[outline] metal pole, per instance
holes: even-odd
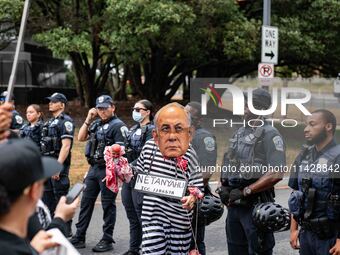
[[[263,5],[263,25],[266,26],[270,26],[271,20],[271,0],[264,0]]]
[[[25,30],[26,23],[30,4],[30,0],[25,0],[25,2],[22,16],[20,28],[16,48],[14,59],[12,69],[7,91],[6,102],[10,101],[13,92],[18,63],[19,55]]]

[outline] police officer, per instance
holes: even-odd
[[[217,154],[216,137],[207,130],[201,127],[201,123],[202,117],[200,113],[201,109],[201,104],[197,102],[189,102],[185,107],[188,112],[190,113],[192,122],[192,126],[194,127],[195,133],[192,141],[192,145],[196,152],[198,157],[199,163],[202,169],[203,180],[205,188],[208,188],[208,182],[211,175],[208,169],[212,166],[215,167],[216,165]],[[191,246],[191,250],[195,248],[195,241],[200,254],[203,255],[206,255],[204,239],[205,233],[205,224],[204,219],[200,213],[197,221],[196,217],[193,220],[194,229],[197,225],[197,230],[195,231],[197,234],[193,239]],[[194,213],[194,217],[197,215]]]
[[[152,131],[155,127],[152,123],[153,117],[153,106],[151,102],[145,99],[139,101],[133,106],[132,117],[136,124],[127,132],[125,145],[126,147],[127,157],[130,164],[135,165],[141,151],[146,141],[152,138]],[[138,255],[142,239],[142,233],[141,218],[143,194],[133,190],[134,184],[133,180],[129,183],[124,183],[122,189],[122,200],[130,225],[130,241],[129,250],[122,255]]]
[[[27,107],[26,112],[26,116],[27,120],[29,123],[23,125],[21,129],[20,128],[19,136],[22,138],[27,138],[33,140],[37,145],[40,148],[41,137],[43,124],[42,116],[42,112],[40,106],[36,104],[32,104]]]
[[[116,206],[115,201],[117,194],[108,189],[103,181],[106,176],[106,167],[104,159],[104,150],[106,146],[117,144],[124,145],[124,138],[121,130],[125,125],[115,114],[115,106],[111,97],[107,95],[102,95],[96,99],[96,108],[90,109],[85,121],[79,130],[78,141],[87,141],[85,152],[87,158],[90,165],[88,173],[85,179],[86,188],[83,193],[78,222],[76,225],[77,230],[76,234],[72,237],[71,242],[76,248],[85,248],[85,240],[86,232],[90,222],[97,197],[100,191],[103,211],[103,218],[104,222],[103,229],[103,235],[101,239],[92,250],[95,252],[105,252],[113,249],[113,231],[116,219]]]
[[[24,121],[20,114],[14,109],[12,112],[12,120],[10,128],[13,131],[17,134],[18,134],[21,127],[23,126],[24,122]],[[5,101],[7,94],[8,94],[7,91],[5,91],[1,93],[0,98],[0,104],[3,104]],[[14,106],[14,96],[12,96],[12,102]]]
[[[292,169],[289,185],[294,190],[289,199],[289,207],[292,214],[290,243],[294,249],[298,249],[298,237],[300,242],[300,255],[340,254],[340,181],[339,177],[340,157],[340,145],[337,145],[334,138],[334,134],[336,129],[336,119],[333,113],[327,110],[321,109],[313,112],[307,119],[304,135],[308,145],[302,151],[296,159]],[[299,233],[298,229],[298,225],[302,226]]]
[[[70,186],[69,177],[69,172],[71,161],[71,151],[74,133],[74,125],[71,117],[64,113],[67,100],[64,94],[59,93],[55,93],[47,98],[49,101],[49,110],[52,114],[54,116],[43,125],[40,144],[42,155],[51,156],[57,158],[60,163],[63,164],[63,170],[58,174],[47,180],[45,184],[45,190],[43,196],[43,201],[48,207],[52,215],[61,196],[67,195]],[[71,223],[69,221],[69,229]]]
[[[243,124],[230,139],[229,150],[224,159],[224,165],[228,171],[221,173],[221,181],[222,185],[218,191],[220,195],[222,202],[226,204],[228,208],[228,214],[226,222],[226,230],[229,254],[272,254],[272,250],[275,244],[273,233],[264,233],[255,227],[252,218],[252,212],[255,204],[260,203],[273,201],[273,186],[282,179],[282,172],[267,171],[261,166],[270,167],[279,167],[285,165],[285,146],[281,136],[277,129],[268,124],[263,117],[254,115],[249,109],[246,102],[245,107],[244,121]],[[262,110],[268,109],[271,104],[271,96],[266,90],[258,88],[253,91],[253,98],[252,103],[255,109]]]

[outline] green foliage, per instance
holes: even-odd
[[[84,95],[96,94],[104,87],[112,64],[117,68],[124,66],[125,70],[129,70],[129,77],[137,93],[143,96],[155,97],[155,100],[163,100],[177,90],[185,75],[189,75],[193,72],[207,76],[237,76],[251,73],[255,70],[260,59],[262,12],[262,1],[247,1],[241,8],[235,0],[81,0],[77,1],[69,0],[52,1],[36,0],[32,2],[28,27],[34,39],[49,47],[57,56],[71,57],[79,84],[84,87]],[[309,77],[316,72],[325,76],[335,75],[340,69],[340,17],[339,12],[340,4],[338,0],[281,0],[272,2],[272,25],[279,27],[279,58],[278,69],[282,74],[291,75],[295,72]],[[0,22],[7,20],[19,24],[23,0],[0,0]],[[145,84],[139,84],[142,74],[145,78]],[[95,75],[99,69],[99,75]]]
[[[69,28],[64,28],[58,27],[42,33],[36,34],[34,37],[35,40],[43,44],[48,46],[53,52],[56,56],[61,57],[67,58],[70,51],[71,52],[77,52],[81,53],[84,52],[86,53],[91,52],[91,46],[88,34],[84,32],[77,34]]]
[[[20,24],[21,15],[23,7],[23,1],[17,0],[1,0],[0,3],[0,50],[5,47],[6,47],[9,42],[15,38],[16,34],[16,30],[18,26],[18,24]]]
[[[18,0],[1,0],[0,3],[0,22],[11,22],[15,23],[19,21],[18,20],[20,21],[21,16],[24,3],[24,1]]]
[[[104,29],[102,33],[103,37],[110,43],[117,54],[121,57],[124,62],[129,62],[148,58],[151,52],[150,45],[163,49],[169,53],[176,50],[176,48],[182,46],[185,38],[189,38],[186,34],[187,30],[194,23],[195,16],[187,5],[173,1],[164,0],[160,1],[148,0],[109,0],[107,12],[108,21],[104,25]]]

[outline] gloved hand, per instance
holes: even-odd
[[[223,186],[219,186],[221,187],[217,188],[215,192],[219,195],[222,203],[226,205],[227,205],[229,201],[230,189],[230,188]]]
[[[244,197],[243,192],[242,190],[238,189],[234,189],[230,191],[229,199],[229,203],[231,203]]]

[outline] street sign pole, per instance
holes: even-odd
[[[19,56],[20,51],[25,30],[26,23],[30,4],[30,0],[25,0],[23,12],[21,22],[16,48],[14,59],[11,73],[10,77],[7,91],[6,102],[10,101],[14,88],[15,79],[16,75]]]
[[[271,20],[271,0],[263,0],[263,26],[270,26]],[[261,76],[260,67],[258,70],[259,75],[259,79],[262,86],[264,86],[267,90],[268,88],[268,84],[263,80],[269,80],[267,79],[260,78]],[[262,51],[264,50],[262,46],[261,48],[261,57],[264,53]],[[261,63],[262,61],[262,56],[261,58]],[[263,37],[262,35],[262,39],[263,41]],[[261,64],[262,63],[258,64],[261,65]]]
[[[271,0],[264,0],[263,5],[263,25],[266,26],[270,26],[271,20]]]

